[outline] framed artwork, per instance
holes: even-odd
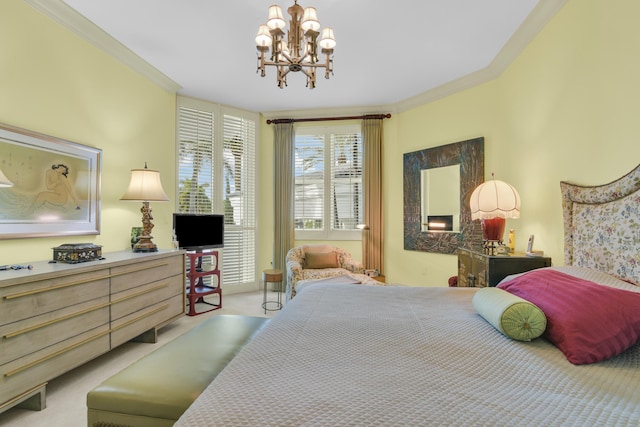
[[[135,244],[137,243],[141,235],[142,235],[143,227],[132,227],[131,234],[131,249],[133,249]]]
[[[0,124],[0,177],[2,173],[8,180],[7,186],[0,186],[0,239],[28,238],[37,237],[100,234],[100,224],[101,150],[45,135],[14,127]]]

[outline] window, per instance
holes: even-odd
[[[223,283],[225,287],[234,286],[236,291],[254,289],[256,276],[256,179],[257,115],[201,101],[178,97],[178,211],[184,213],[224,213],[225,221],[224,246],[222,260]]]
[[[363,222],[363,171],[362,167],[363,153],[360,126],[337,126],[328,128],[296,128],[295,153],[295,227],[297,239],[318,239],[339,240],[360,239],[360,234],[357,225]]]

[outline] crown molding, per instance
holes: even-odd
[[[521,25],[503,47],[489,65],[485,68],[427,91],[423,93],[394,104],[394,109],[398,112],[403,112],[471,88],[490,81],[500,76],[525,48],[550,21],[565,4],[569,0],[541,0],[534,8]]]
[[[77,12],[61,0],[23,0],[28,4],[98,48],[167,91],[175,93],[182,87],[111,36],[89,20]]]
[[[283,118],[326,117],[341,115],[349,115],[397,113],[409,110],[435,101],[471,88],[490,81],[500,76],[523,50],[569,0],[540,0],[540,1],[488,66],[482,69],[394,104],[378,106],[359,106],[339,108],[269,111],[259,112],[267,119]],[[24,0],[25,2],[140,74],[170,92],[178,92],[182,87],[76,11],[61,0]]]

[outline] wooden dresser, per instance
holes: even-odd
[[[184,315],[186,305],[184,288],[185,280],[185,251],[162,251],[154,253],[135,253],[124,251],[102,254],[105,259],[77,264],[49,263],[45,261],[33,263],[33,269],[0,271],[0,413],[14,405],[37,410],[44,408],[46,382],[132,339],[156,343],[157,329]]]

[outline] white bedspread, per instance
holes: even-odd
[[[381,287],[340,284],[306,286],[219,375],[178,421],[177,426],[515,426],[553,426],[640,425],[640,345],[614,358],[594,365],[572,366],[558,349],[541,338],[528,343],[510,340],[475,313],[471,303],[474,288],[445,288]]]

